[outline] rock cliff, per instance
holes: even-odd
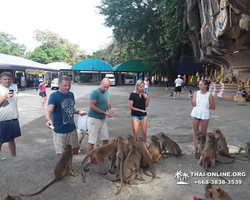
[[[219,67],[224,64],[225,68],[225,78],[231,79],[232,74],[239,80],[246,82],[250,76],[250,0],[186,0],[187,10],[187,21],[189,28],[190,35],[195,55],[201,62],[206,63],[212,62],[215,65]]]

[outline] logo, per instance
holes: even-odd
[[[174,178],[179,180],[180,181],[176,183],[178,184],[183,185],[186,184],[190,184],[186,182],[189,178],[189,175],[181,170],[180,170],[176,172]]]

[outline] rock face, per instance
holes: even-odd
[[[232,74],[239,80],[246,82],[250,76],[250,0],[186,0],[187,8],[187,21],[190,32],[190,37],[192,42],[195,55],[201,62],[208,63],[212,60],[212,63],[219,67],[224,64],[225,68],[225,78],[231,79]]]

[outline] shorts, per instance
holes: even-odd
[[[209,121],[209,119],[201,119],[191,116],[191,120],[206,121]]]
[[[46,95],[47,97],[46,92],[40,92],[40,96],[42,97],[46,97]]]
[[[181,92],[181,86],[177,86],[176,88],[175,86],[174,92]]]
[[[5,143],[10,141],[17,137],[21,136],[21,132],[19,123],[18,119],[11,119],[13,120],[0,121],[0,144]]]
[[[148,94],[149,90],[149,88],[144,88],[145,93]]]
[[[102,119],[92,118],[93,117],[88,117],[87,127],[88,127],[89,138],[88,142],[92,144],[96,144],[97,140],[98,135],[100,139],[101,140],[109,140],[108,126],[107,125],[106,118]]]
[[[74,131],[67,133],[55,133],[52,129],[53,136],[53,140],[55,148],[56,154],[62,154],[66,145],[69,144],[72,146],[72,150],[73,149],[77,147],[78,147],[78,136],[76,128]]]
[[[136,121],[140,121],[147,118],[147,115],[143,115],[145,116],[139,116],[141,117],[135,116],[131,116],[130,119],[135,119]]]

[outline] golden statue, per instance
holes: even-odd
[[[209,74],[208,73],[208,70],[206,65],[205,70],[205,75]]]
[[[220,82],[221,77],[219,73],[218,74],[216,81],[217,83],[221,83]]]
[[[201,79],[202,80],[204,80],[204,74]]]
[[[190,79],[190,83],[194,82],[193,81],[193,74]]]
[[[250,78],[249,76],[247,83],[247,85],[250,85]]]
[[[221,69],[221,78],[220,83],[224,83],[224,66],[222,64]]]

